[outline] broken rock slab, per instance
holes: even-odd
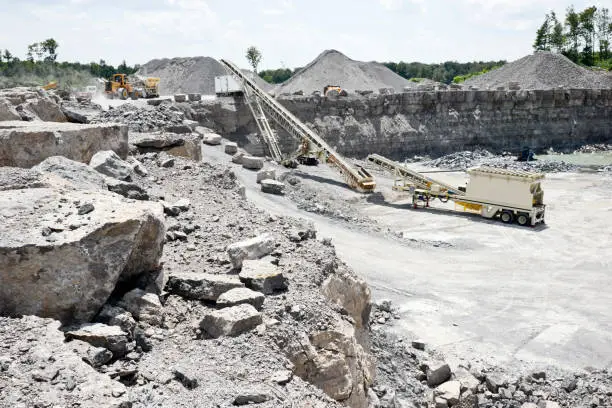
[[[447,403],[449,407],[450,406],[456,405],[459,401],[461,393],[460,391],[461,385],[458,381],[448,381],[435,388],[434,392],[434,396],[444,399]]]
[[[10,121],[8,122],[0,122],[0,166],[8,166],[29,168],[38,164],[50,156],[63,156],[69,159],[84,163],[89,163],[94,154],[99,151],[112,150],[121,158],[126,158],[128,153],[128,143],[127,126],[115,124],[91,124],[87,125],[70,123]]]
[[[0,121],[18,121],[22,119],[19,114],[10,102],[6,99],[0,97]]]
[[[187,100],[187,95],[185,94],[175,94],[174,97],[175,102],[181,103],[182,102],[186,102]]]
[[[239,275],[240,280],[249,288],[259,291],[267,295],[280,291],[285,291],[288,287],[288,281],[284,276],[281,270],[276,266],[265,260],[244,260],[241,271]]]
[[[243,156],[241,162],[243,167],[247,169],[258,170],[263,168],[264,164],[264,159],[260,157],[250,156]]]
[[[220,135],[212,133],[209,133],[204,135],[202,140],[204,144],[213,145],[220,145],[222,141],[222,137]]]
[[[76,329],[68,331],[65,335],[67,340],[77,339],[85,342],[93,346],[105,348],[112,352],[115,358],[120,357],[126,354],[128,350],[128,340],[127,333],[117,326],[110,326],[100,323],[93,323],[89,324],[86,324]]]
[[[107,176],[124,181],[131,181],[134,170],[130,164],[120,158],[115,152],[106,150],[108,151],[100,151],[93,155],[89,165],[97,171]]]
[[[156,203],[128,200],[108,192],[36,188],[0,192],[0,265],[4,266],[0,279],[0,314],[9,316],[32,315],[56,318],[64,323],[90,321],[110,296],[118,282],[131,280],[157,268],[162,252],[165,229],[162,206]],[[92,204],[92,210],[86,213],[77,213],[86,204]]]
[[[245,332],[252,330],[262,323],[262,318],[261,313],[257,311],[254,307],[248,304],[243,304],[209,312],[205,315],[200,323],[200,328],[210,336],[214,338],[222,336],[237,336]]]
[[[182,272],[170,275],[165,290],[170,293],[189,299],[209,301],[217,301],[222,294],[236,288],[243,288],[244,284],[238,279],[232,276],[190,272]]]
[[[285,187],[284,183],[275,180],[265,179],[260,182],[261,184],[261,191],[265,193],[280,195],[284,194]]]
[[[229,307],[244,304],[250,304],[258,310],[262,309],[265,299],[265,294],[243,287],[237,287],[221,294],[216,301],[217,305],[224,307]]]
[[[241,268],[244,260],[253,260],[258,259],[271,253],[276,247],[276,241],[271,234],[266,233],[253,238],[237,242],[228,246],[227,253],[234,268]]]
[[[185,137],[174,133],[135,133],[129,132],[129,143],[140,148],[147,148],[160,149],[183,145],[185,142]]]
[[[429,387],[436,387],[441,384],[447,381],[451,378],[451,370],[448,364],[444,363],[433,363],[428,366],[426,374],[427,376],[427,383]]]
[[[356,327],[361,328],[367,326],[372,307],[371,292],[370,288],[364,280],[348,273],[331,274],[323,283],[321,289],[324,296],[330,301],[342,307],[355,321]]]

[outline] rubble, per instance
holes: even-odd
[[[185,114],[173,105],[165,104],[161,104],[157,106],[138,107],[130,103],[126,103],[103,112],[91,120],[91,123],[119,123],[127,125],[131,132],[145,133],[155,131],[163,130],[172,125],[182,125],[185,118]]]

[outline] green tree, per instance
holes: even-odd
[[[594,61],[594,54],[595,26],[595,15],[597,8],[593,6],[585,9],[579,14],[580,30],[580,36],[584,39],[585,45],[583,52],[584,61],[586,65],[593,65]]]
[[[576,62],[578,59],[579,51],[578,51],[580,36],[580,21],[578,13],[576,13],[574,7],[570,6],[567,10],[566,14],[565,25],[568,28],[567,37],[570,43],[570,47],[567,53],[568,57]]]
[[[251,46],[247,49],[246,54],[246,58],[251,66],[252,66],[254,73],[257,74],[257,67],[261,61],[262,60],[262,56],[260,51],[254,46]]]
[[[47,54],[44,59],[47,62],[56,62],[57,58],[57,49],[59,45],[52,37],[40,43],[40,47],[43,53]]]
[[[600,60],[605,60],[610,58],[610,39],[612,35],[612,22],[610,18],[609,11],[607,8],[603,8],[598,11],[596,18],[597,31],[599,44],[599,54]]]
[[[561,54],[564,50],[566,41],[566,37],[563,30],[563,25],[558,21],[556,16],[554,12],[551,12],[551,19],[552,29],[550,35],[549,42],[552,49]]]
[[[543,23],[537,31],[536,34],[536,38],[533,45],[534,50],[541,51],[545,50],[550,51],[549,40],[551,36],[550,32],[551,30],[551,17],[547,14]]]

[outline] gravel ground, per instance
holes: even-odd
[[[380,88],[393,88],[400,91],[407,86],[415,89],[419,84],[406,80],[383,65],[375,62],[362,62],[353,60],[335,50],[326,50],[305,67],[285,82],[278,88],[277,93],[293,93],[299,91],[309,94],[315,91],[322,92],[325,85],[338,85],[350,92],[357,90],[371,90],[377,93]]]
[[[464,82],[464,86],[473,86],[482,89],[494,89],[501,86],[508,87],[508,82],[516,82],[524,89],[552,89],[558,87],[562,87],[567,89],[578,88],[590,89],[595,88],[612,88],[612,76],[606,73],[600,73],[586,69],[574,63],[565,56],[548,52],[536,52],[485,74],[474,77]]]
[[[578,166],[564,162],[537,161],[521,162],[517,161],[515,155],[509,154],[501,155],[497,155],[482,149],[471,151],[465,151],[454,153],[432,160],[420,162],[419,164],[430,167],[435,167],[462,171],[471,167],[482,166],[538,172],[543,172],[547,173],[554,172],[559,172],[576,171]]]

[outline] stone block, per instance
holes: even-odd
[[[224,150],[226,154],[234,155],[235,154],[238,152],[238,147],[236,143],[234,142],[227,142],[225,145]]]
[[[263,168],[264,164],[264,159],[260,157],[248,156],[244,156],[242,159],[242,166],[247,169],[258,170]]]
[[[445,363],[434,363],[429,365],[426,373],[427,377],[427,382],[428,386],[432,387],[436,387],[441,384],[447,381],[451,378],[451,371],[449,366]]]
[[[190,102],[194,102],[201,101],[202,97],[203,96],[199,93],[189,93],[188,96],[188,98]]]
[[[94,323],[92,324],[85,324],[74,330],[67,331],[65,335],[67,340],[77,339],[85,342],[93,346],[105,348],[112,352],[115,358],[123,356],[127,353],[128,338],[127,333],[117,326],[110,326],[100,323]]]
[[[234,154],[232,158],[232,162],[236,164],[242,164],[243,158],[245,157],[245,153],[243,152],[239,152],[235,154]]]
[[[280,195],[284,194],[285,185],[282,182],[274,180],[265,179],[260,182],[261,186],[261,191],[265,193]]]
[[[113,151],[100,151],[93,156],[89,164],[92,167],[97,171],[107,176],[124,181],[131,181],[134,170],[132,166],[127,162],[123,160]]]
[[[263,293],[267,295],[272,294],[278,291],[285,291],[288,287],[288,281],[284,276],[281,270],[276,266],[265,260],[245,260],[242,265],[242,269],[239,275],[240,280],[249,288]]]
[[[244,260],[253,260],[258,259],[271,253],[276,247],[276,241],[271,234],[263,234],[256,237],[238,242],[230,245],[226,250],[234,268],[241,268]]]
[[[229,290],[220,295],[217,300],[217,305],[225,307],[234,306],[241,304],[250,304],[258,310],[262,309],[265,298],[265,294],[246,288],[240,287]]]
[[[175,102],[179,103],[188,101],[187,100],[187,95],[185,94],[175,94],[174,97]]]
[[[203,143],[210,145],[220,145],[222,141],[222,137],[220,135],[212,133],[208,133],[203,136]]]
[[[175,294],[188,299],[211,301],[216,301],[223,294],[237,288],[244,288],[244,284],[239,279],[235,277],[224,275],[217,275],[204,273],[188,272],[183,272],[170,275],[165,289],[167,292]]]
[[[261,313],[257,311],[254,307],[248,304],[242,304],[210,312],[204,316],[199,325],[201,330],[213,338],[217,338],[221,336],[237,336],[245,332],[252,330],[262,323],[262,318]]]
[[[257,174],[257,183],[261,183],[262,180],[275,180],[276,178],[276,174],[274,169],[261,169]]]

